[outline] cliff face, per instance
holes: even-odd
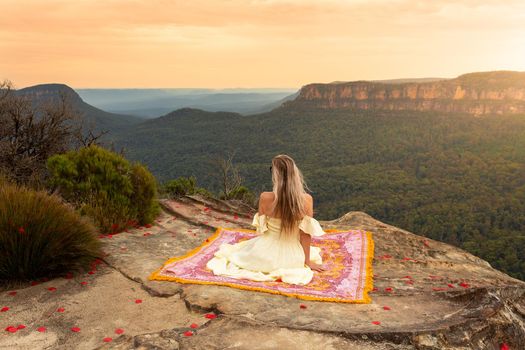
[[[473,73],[462,75],[457,78],[431,82],[387,83],[365,81],[325,84],[310,84],[303,87],[295,100],[284,103],[282,107],[301,108],[378,110],[402,110],[425,111],[460,112],[476,115],[495,114],[508,114],[525,113],[525,72],[497,71],[498,72]]]

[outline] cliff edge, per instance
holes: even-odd
[[[367,81],[341,82],[325,84],[310,84],[302,87],[298,95],[294,100],[285,102],[280,108],[311,109],[340,109],[406,111],[425,111],[458,112],[475,115],[500,114],[512,114],[525,113],[525,72],[505,71],[495,71],[493,72],[481,72],[465,74],[453,79],[445,79],[437,81],[393,83]]]
[[[93,268],[92,273],[48,281],[22,287],[14,293],[1,292],[0,306],[9,306],[10,310],[2,314],[2,326],[23,324],[27,327],[12,334],[4,332],[0,336],[0,347],[24,349],[44,348],[109,349],[440,349],[499,349],[505,343],[512,349],[525,349],[525,283],[492,268],[487,262],[453,246],[419,236],[376,220],[362,212],[351,212],[333,221],[319,221],[324,229],[365,229],[373,233],[375,256],[373,264],[374,286],[371,304],[350,304],[300,300],[295,298],[210,285],[183,284],[148,280],[149,275],[171,257],[181,255],[198,246],[219,227],[251,228],[252,209],[231,203],[193,196],[161,201],[164,211],[152,227],[140,227],[113,235],[104,235],[106,256]],[[34,330],[41,326],[47,327],[43,333]]]

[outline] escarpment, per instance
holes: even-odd
[[[283,104],[281,108],[289,108],[308,109],[312,108],[325,109],[348,109],[367,110],[460,112],[474,115],[499,114],[512,114],[525,113],[525,72],[501,71],[490,72],[472,73],[462,75],[456,78],[427,82],[417,82],[391,83],[368,81],[341,82],[328,84],[310,84],[303,87],[296,98]]]

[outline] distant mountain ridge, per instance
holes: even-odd
[[[77,89],[78,94],[89,103],[105,110],[117,113],[134,115],[150,119],[166,114],[181,108],[197,108],[209,111],[228,111],[246,114],[261,113],[277,107],[276,103],[286,98],[292,94],[297,93],[298,89],[275,89],[271,88],[263,89],[187,89],[179,88],[177,89]]]
[[[110,113],[97,108],[87,103],[70,87],[64,84],[52,83],[50,84],[41,84],[16,90],[17,94],[30,97],[34,104],[49,102],[53,103],[54,101],[58,102],[60,95],[65,96],[71,104],[72,108],[76,111],[82,114],[82,118],[89,124],[93,124],[94,129],[99,130],[112,130],[129,127],[144,120],[135,116]]]
[[[495,71],[471,73],[465,74],[453,79],[445,79],[433,81],[406,82],[393,80],[383,82],[375,81],[360,81],[323,84],[314,83],[302,87],[297,98],[282,105],[283,108],[307,109],[345,109],[368,110],[460,112],[475,115],[498,114],[510,114],[525,113],[525,72],[507,71]]]

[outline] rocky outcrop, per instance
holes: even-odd
[[[501,71],[491,72],[473,73],[462,75],[454,79],[426,82],[386,83],[382,82],[360,81],[326,84],[310,84],[303,87],[297,97],[292,101],[285,102],[281,108],[312,109],[310,108],[327,109],[384,110],[393,111],[424,111],[461,112],[475,115],[498,114],[510,114],[525,113],[525,72]]]
[[[273,294],[240,290],[222,286],[186,284],[148,280],[148,276],[170,257],[181,255],[198,246],[215,231],[216,227],[249,227],[254,210],[231,203],[193,196],[161,201],[164,211],[152,227],[141,227],[103,238],[107,255],[91,274],[79,275],[69,279],[59,279],[17,289],[17,295],[0,292],[0,306],[9,306],[10,310],[1,315],[1,330],[11,325],[23,324],[27,327],[13,334],[3,331],[0,335],[0,348],[33,349],[37,348],[114,349],[386,349],[394,350],[423,349],[498,349],[505,343],[512,349],[525,349],[525,283],[494,269],[485,261],[453,246],[419,236],[376,220],[362,212],[351,212],[333,221],[320,221],[323,228],[366,229],[373,233],[375,256],[373,264],[374,286],[371,304],[354,304],[308,301]],[[47,326],[46,332],[36,332],[37,327]],[[79,332],[70,331],[73,326],[81,328]],[[217,315],[207,319],[206,314]]]

